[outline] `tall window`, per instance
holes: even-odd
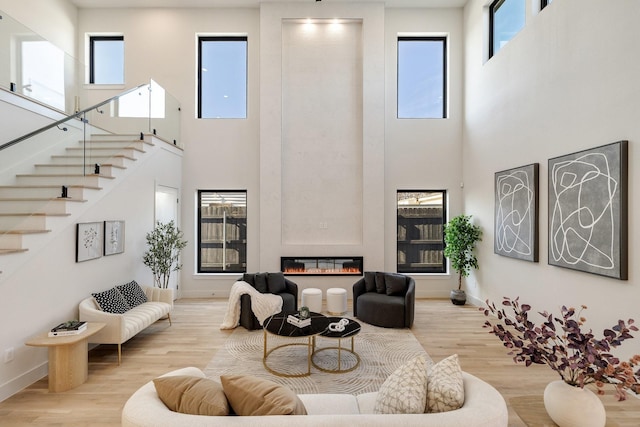
[[[397,273],[446,273],[446,267],[444,255],[444,248],[443,225],[446,221],[446,190],[398,190],[397,195]]]
[[[225,190],[198,190],[198,252],[197,256],[198,268],[198,273],[235,273],[246,272],[247,214],[247,195],[246,190],[229,191]]]
[[[89,83],[94,84],[124,84],[124,36],[91,36],[89,40],[89,51],[90,61]]]
[[[523,28],[525,24],[525,0],[495,0],[490,6],[490,35],[489,58],[495,54]]]
[[[238,37],[200,37],[198,45],[198,118],[247,118],[247,37],[240,36]]]
[[[397,66],[398,70],[397,85],[397,111],[398,118],[446,118],[447,105],[446,94],[446,76],[447,72],[446,51],[446,37],[398,37],[398,57]]]
[[[552,2],[552,0],[541,0],[541,10],[545,8],[546,6]]]

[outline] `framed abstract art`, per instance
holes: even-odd
[[[504,256],[534,262],[538,262],[538,208],[539,192],[538,188],[539,174],[539,163],[518,167],[495,173],[494,244],[494,253]]]
[[[610,144],[550,159],[548,163],[548,215],[549,233],[548,264],[623,280],[627,280],[628,270],[628,141],[619,141]]]

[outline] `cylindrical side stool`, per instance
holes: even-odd
[[[307,306],[311,312],[321,313],[322,309],[322,290],[315,288],[307,288],[302,290],[301,306]]]
[[[329,314],[334,315],[342,315],[346,313],[347,309],[347,291],[342,288],[329,288],[327,291],[327,310]]]

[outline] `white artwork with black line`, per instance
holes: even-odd
[[[124,252],[125,222],[123,221],[104,221],[104,252],[105,256],[116,254]]]

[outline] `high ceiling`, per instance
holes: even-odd
[[[291,3],[315,3],[315,0],[70,0],[72,3],[81,8],[193,8],[226,7],[258,7],[260,3],[281,3],[284,1]],[[465,5],[468,0],[377,0],[385,3],[387,7],[427,7],[440,8],[444,7],[453,8],[461,7]],[[324,4],[331,3],[370,3],[376,0],[322,0],[320,3]]]

